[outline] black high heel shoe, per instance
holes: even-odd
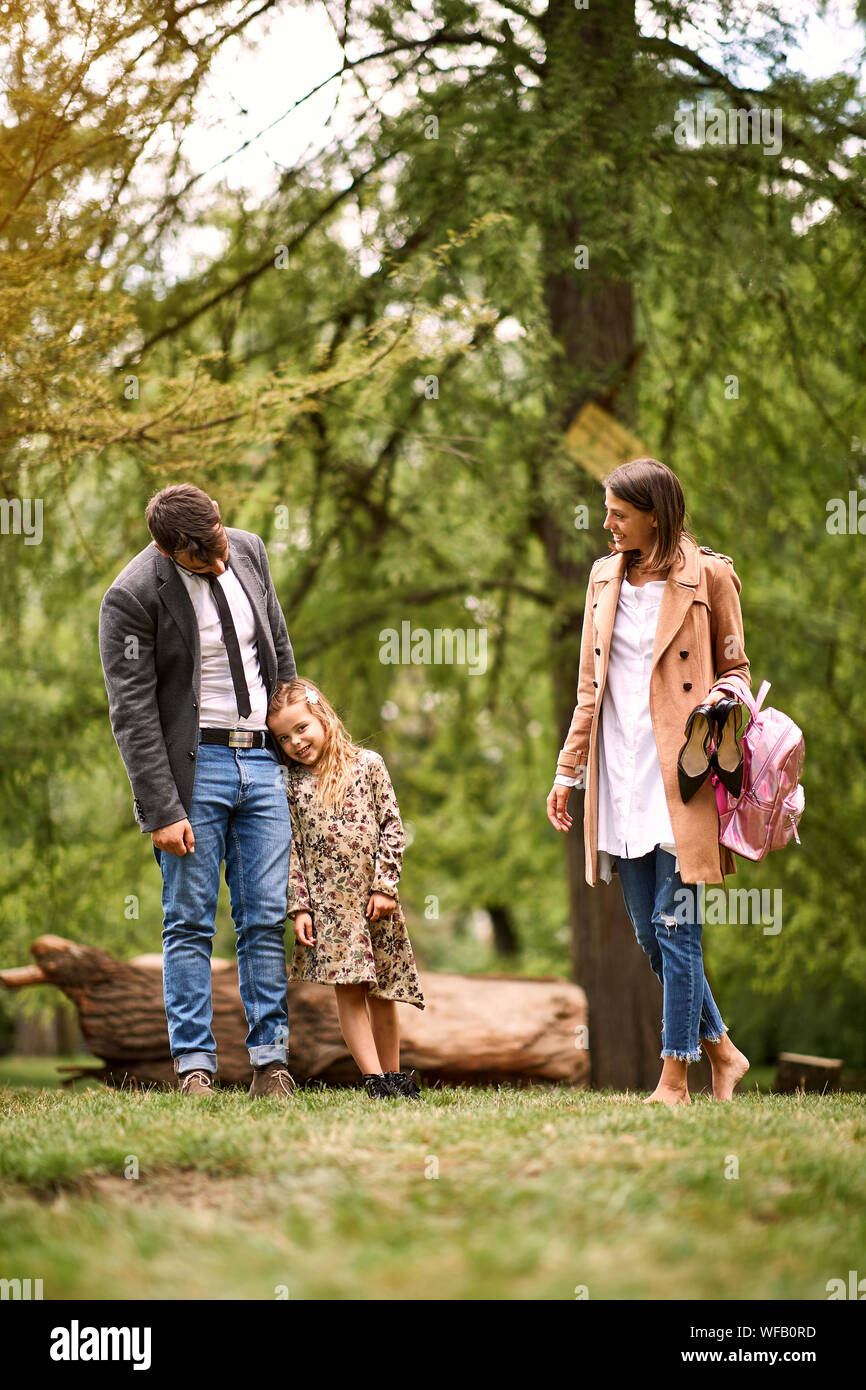
[[[701,703],[690,712],[685,727],[686,741],[680,751],[677,763],[679,788],[683,802],[688,802],[695,794],[710,772],[709,744],[712,738],[715,725],[714,705]]]
[[[743,776],[743,754],[741,743],[743,728],[741,703],[733,699],[725,698],[714,705],[715,721],[715,747],[709,759],[712,768],[722,785],[737,799],[741,795]]]

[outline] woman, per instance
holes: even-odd
[[[688,716],[697,704],[713,705],[726,696],[713,682],[736,679],[751,687],[738,594],[741,586],[730,559],[700,546],[685,528],[685,500],[677,475],[660,462],[645,457],[618,467],[605,481],[605,529],[612,532],[611,553],[595,562],[589,576],[581,646],[577,702],[547,804],[548,817],[556,829],[567,833],[573,822],[566,808],[571,786],[585,786],[584,825],[586,880],[591,886],[617,872],[637,939],[663,986],[662,1075],[647,1103],[688,1104],[687,1068],[705,1046],[712,1064],[714,1097],[729,1100],[749,1061],[733,1044],[704,977],[701,945],[700,884],[724,883],[724,874],[737,871],[732,853],[718,842],[719,820],[710,774],[687,801],[682,800],[677,767]]]

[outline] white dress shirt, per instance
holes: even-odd
[[[612,632],[605,692],[601,703],[598,742],[598,875],[604,882],[610,883],[612,856],[635,858],[647,854],[657,845],[674,856],[679,869],[650,713],[649,691],[653,649],[658,615],[666,581],[652,581],[636,588],[623,578]],[[574,786],[578,780],[558,774],[555,783]]]
[[[200,728],[266,730],[268,697],[259,666],[254,614],[249,601],[236,575],[229,568],[217,580],[223,590],[231,612],[238,639],[252,711],[245,719],[240,717],[219,615],[207,576],[192,573],[173,562],[187,590],[194,608],[199,630],[201,657],[201,687],[199,717]]]

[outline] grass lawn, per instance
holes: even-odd
[[[726,1106],[699,1095],[690,1107],[671,1111],[626,1094],[540,1089],[431,1089],[416,1106],[392,1101],[373,1105],[362,1092],[302,1092],[287,1106],[227,1090],[202,1103],[157,1090],[135,1094],[82,1085],[58,1092],[53,1060],[3,1059],[0,1073],[0,1277],[42,1278],[45,1298],[242,1299],[572,1299],[581,1285],[592,1299],[826,1299],[826,1281],[866,1267],[866,1178],[863,1161],[866,1096],[774,1096],[753,1089]]]

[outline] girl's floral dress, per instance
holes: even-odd
[[[287,769],[287,786],[292,826],[289,879],[289,917],[303,910],[312,914],[316,945],[310,948],[295,941],[288,978],[327,984],[368,983],[371,995],[426,1007],[398,893],[405,839],[396,796],[383,758],[372,749],[363,749],[356,761],[355,775],[340,809],[326,808],[317,801],[315,771],[294,764]],[[373,922],[363,915],[373,891],[384,892],[398,901],[393,914]]]

